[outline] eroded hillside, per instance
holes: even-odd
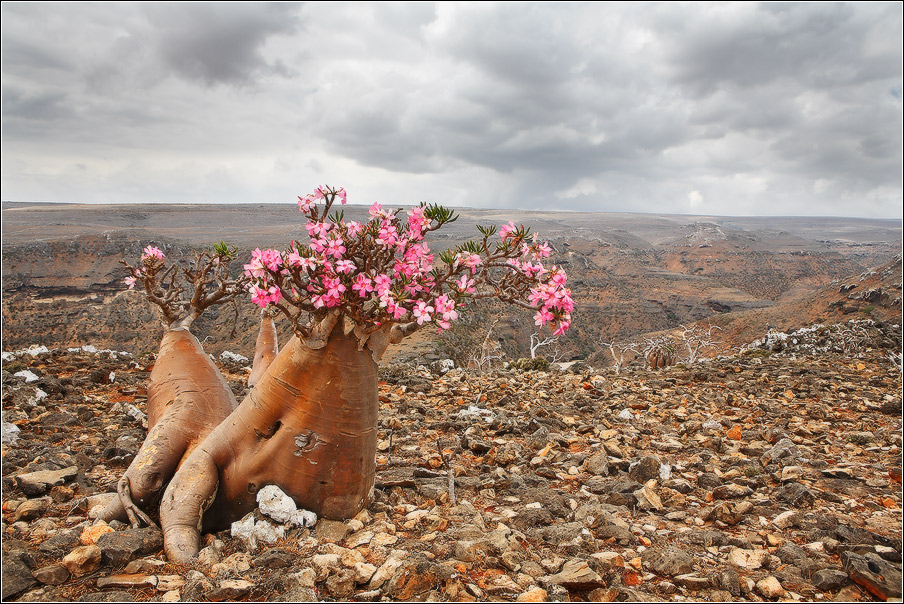
[[[761,334],[776,315],[796,326],[821,318],[812,315],[813,303],[783,310],[786,303],[806,299],[835,281],[864,273],[900,253],[900,224],[894,221],[835,219],[751,219],[620,214],[571,214],[460,209],[460,219],[435,235],[432,245],[436,251],[459,244],[477,233],[475,225],[522,221],[547,238],[557,250],[551,261],[566,267],[577,306],[572,330],[557,342],[560,359],[589,358],[600,351],[599,340],[611,341],[674,328],[681,324],[710,320],[724,326],[737,318],[749,326],[741,330],[748,340]],[[280,246],[290,239],[305,239],[295,206],[74,206],[30,204],[3,204],[3,345],[6,350],[38,343],[54,346],[98,345],[134,351],[153,350],[161,334],[155,313],[140,296],[125,289],[120,259],[134,259],[149,241],[161,246],[170,258],[190,258],[193,250],[224,239],[242,248],[239,266],[255,246]],[[477,304],[452,333],[441,339],[425,332],[394,354],[434,357],[454,351],[456,338],[467,345],[498,318],[493,335],[510,357],[526,356],[533,325],[529,312]],[[250,355],[257,327],[256,309],[246,302],[204,316],[194,327],[210,352],[217,354],[227,349]],[[362,206],[348,206],[349,219],[366,213]],[[835,310],[858,307],[850,300]]]

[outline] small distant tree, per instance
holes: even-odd
[[[656,336],[658,337],[645,338],[641,345],[641,350],[647,364],[647,368],[658,369],[674,365],[676,357],[674,340],[667,336]]]
[[[870,340],[870,335],[864,324],[872,324],[872,322],[860,321],[852,321],[841,325],[839,333],[842,341],[842,345],[843,349],[846,354],[855,354],[860,352],[863,348],[867,346]]]
[[[530,337],[530,358],[533,359],[537,357],[537,352],[541,347],[553,346],[553,358],[549,360],[554,363],[561,355],[557,345],[558,337],[550,337],[542,338],[538,332],[533,332]]]
[[[705,329],[697,325],[686,326],[681,325],[681,341],[686,351],[686,355],[684,359],[687,364],[694,364],[699,358],[701,354],[708,350],[714,350],[721,342],[716,340],[714,336],[714,331],[721,331],[720,327],[709,324]]]
[[[505,354],[498,340],[492,338],[492,333],[499,320],[495,319],[489,327],[482,341],[473,351],[469,357],[469,365],[473,366],[480,374],[490,370],[498,362],[500,365]]]
[[[636,356],[640,356],[641,354],[638,348],[638,344],[634,341],[615,343],[617,342],[606,342],[601,339],[600,344],[607,348],[613,359],[613,364],[616,374],[620,374],[620,370],[624,365],[629,354]]]

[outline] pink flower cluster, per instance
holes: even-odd
[[[570,291],[566,286],[567,277],[563,270],[554,266],[549,272],[550,278],[544,282],[540,283],[536,288],[531,288],[528,299],[531,304],[540,308],[534,316],[536,326],[543,326],[551,323],[555,326],[554,335],[559,335],[563,333],[570,327],[571,313],[574,309],[574,305]]]
[[[163,252],[155,246],[149,245],[145,248],[141,258],[142,261],[150,259],[164,260],[165,256]]]
[[[338,309],[371,327],[387,322],[415,321],[421,325],[432,323],[441,331],[451,327],[467,297],[493,295],[479,292],[482,284],[487,290],[490,269],[507,271],[512,279],[530,293],[530,303],[536,307],[538,324],[553,324],[559,334],[568,328],[573,304],[562,269],[545,269],[539,260],[550,255],[549,244],[525,241],[524,228],[510,223],[500,229],[501,242],[491,254],[485,244],[483,254],[474,247],[460,249],[444,268],[435,266],[435,257],[424,240],[426,234],[440,226],[444,220],[436,207],[415,207],[401,217],[400,212],[387,212],[378,202],[369,207],[369,221],[363,224],[336,216],[327,219],[328,210],[336,200],[345,205],[348,195],[343,188],[318,187],[312,194],[299,198],[299,210],[307,216],[306,230],[311,241],[306,245],[293,241],[287,250],[255,249],[245,269],[252,301],[259,306],[287,304],[308,312],[316,313],[325,309]]]
[[[144,249],[140,259],[141,263],[152,272],[159,269],[161,265],[157,263],[164,261],[166,255],[157,247],[149,244]],[[128,289],[134,289],[137,281],[145,276],[145,271],[141,268],[134,268],[132,274],[123,280],[128,285]]]
[[[298,202],[300,211],[306,213],[313,209],[320,201],[324,200],[329,192],[329,189],[325,187],[318,187],[313,193],[304,197],[298,196]],[[347,203],[347,192],[342,188],[338,189],[335,193],[343,205]]]

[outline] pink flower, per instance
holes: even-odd
[[[534,316],[536,325],[541,326],[545,325],[554,319],[554,315],[546,309],[541,309],[536,312]]]
[[[517,227],[514,225],[513,221],[509,221],[507,225],[502,226],[499,231],[500,236],[503,241],[512,236],[517,231]]]
[[[369,207],[369,215],[374,218],[385,218],[386,214],[383,209],[381,203],[375,202]]]
[[[313,195],[308,195],[304,197],[298,196],[299,211],[306,213],[313,209],[316,206],[317,200]]]
[[[347,250],[343,243],[342,239],[330,239],[324,251],[325,255],[329,255],[336,259],[340,259]]]
[[[425,322],[428,322],[432,320],[431,314],[434,312],[434,307],[428,305],[425,301],[418,300],[413,310],[413,315],[416,319],[418,324],[421,325]]]
[[[296,267],[301,265],[301,261],[302,257],[295,249],[291,249],[291,251],[287,254],[286,259],[286,264],[290,267]]]
[[[280,272],[283,262],[281,255],[278,250],[270,249],[261,250],[257,248],[251,253],[251,261],[243,266],[246,276],[254,278],[263,278],[268,277],[268,270],[275,273]]]
[[[267,306],[271,303],[278,303],[282,297],[281,290],[277,287],[275,285],[265,289],[252,285],[250,288],[252,302],[263,308]]]
[[[436,299],[434,302],[436,314],[441,316],[441,318],[435,318],[435,320],[441,329],[448,329],[452,326],[450,322],[456,320],[458,317],[458,313],[454,310],[456,306],[456,302],[444,294]]]
[[[391,286],[392,279],[388,275],[384,274],[378,274],[374,279],[375,286],[375,290],[381,297],[390,290]]]
[[[344,188],[339,188],[337,192],[341,204],[344,205],[347,203],[347,194]]]
[[[315,238],[325,236],[330,232],[333,226],[332,224],[323,222],[308,222],[305,227],[311,238]]]
[[[358,292],[359,296],[363,298],[367,296],[368,293],[374,291],[373,282],[369,277],[362,273],[360,273],[355,277],[355,281],[352,286],[352,290]]]
[[[136,277],[132,276],[130,276],[125,278],[125,282],[129,287],[129,289],[133,289],[135,286],[136,281]]]
[[[337,262],[335,268],[336,272],[339,272],[347,274],[354,272],[357,267],[352,261],[343,259]]]
[[[469,267],[472,274],[476,273],[478,266],[482,263],[482,259],[478,253],[459,252],[456,256],[455,261],[455,266],[463,265]]]
[[[383,220],[376,241],[379,244],[385,247],[390,247],[396,244],[398,237],[398,233],[396,227],[387,220]]]
[[[408,226],[409,238],[416,241],[422,240],[424,235],[423,232],[429,221],[424,215],[425,209],[422,207],[416,207],[408,212]]]
[[[461,293],[474,293],[476,290],[475,283],[474,279],[469,279],[466,275],[462,275],[458,281],[455,284],[456,289]]]
[[[408,311],[402,306],[398,304],[391,292],[388,291],[380,296],[380,306],[387,309],[387,311],[393,319],[399,319],[405,316]]]
[[[282,266],[282,258],[280,252],[274,249],[265,249],[260,252],[260,258],[261,262],[266,268],[272,272],[278,272]]]
[[[355,221],[349,221],[346,225],[346,232],[348,236],[352,238],[356,238],[364,229],[363,225]]]
[[[553,335],[560,335],[569,329],[570,325],[570,321],[560,321],[557,329],[553,333]]]
[[[144,260],[150,258],[155,258],[159,260],[164,260],[165,256],[163,252],[158,248],[149,244],[144,250],[144,252],[140,259]]]

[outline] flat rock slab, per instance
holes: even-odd
[[[150,587],[156,587],[158,583],[158,578],[154,575],[141,573],[137,574],[116,574],[97,579],[97,588],[115,587],[119,588]]]
[[[329,542],[338,543],[345,539],[352,531],[351,527],[341,521],[337,521],[325,519],[321,519],[316,523],[315,533],[318,539]]]
[[[97,541],[97,545],[100,549],[106,561],[115,566],[125,565],[134,558],[155,553],[163,547],[163,540],[161,531],[157,528],[150,527],[138,529],[131,529],[106,533],[100,536]]]
[[[590,568],[587,562],[579,559],[573,559],[566,562],[559,573],[551,575],[546,579],[548,583],[554,585],[559,585],[567,589],[586,590],[605,586],[606,582],[595,572]]]
[[[37,580],[46,585],[60,585],[70,578],[70,573],[65,566],[58,564],[53,564],[33,571],[33,575]]]
[[[2,599],[6,601],[16,595],[34,586],[37,582],[30,569],[21,561],[8,557],[4,557],[2,564]]]
[[[45,470],[21,474],[15,477],[17,485],[27,496],[32,497],[43,495],[54,486],[61,485],[77,476],[78,472],[78,466],[71,466],[58,470]]]
[[[661,575],[672,577],[679,575],[688,575],[694,571],[693,559],[684,551],[676,547],[654,547],[648,549],[643,552],[642,557],[644,567],[651,572]]]
[[[135,600],[130,592],[122,590],[115,590],[113,591],[102,591],[87,593],[75,600],[79,602],[134,602]]]
[[[221,581],[217,587],[207,593],[206,596],[210,601],[217,601],[234,600],[247,596],[255,586],[255,584],[246,580],[225,580]]]

